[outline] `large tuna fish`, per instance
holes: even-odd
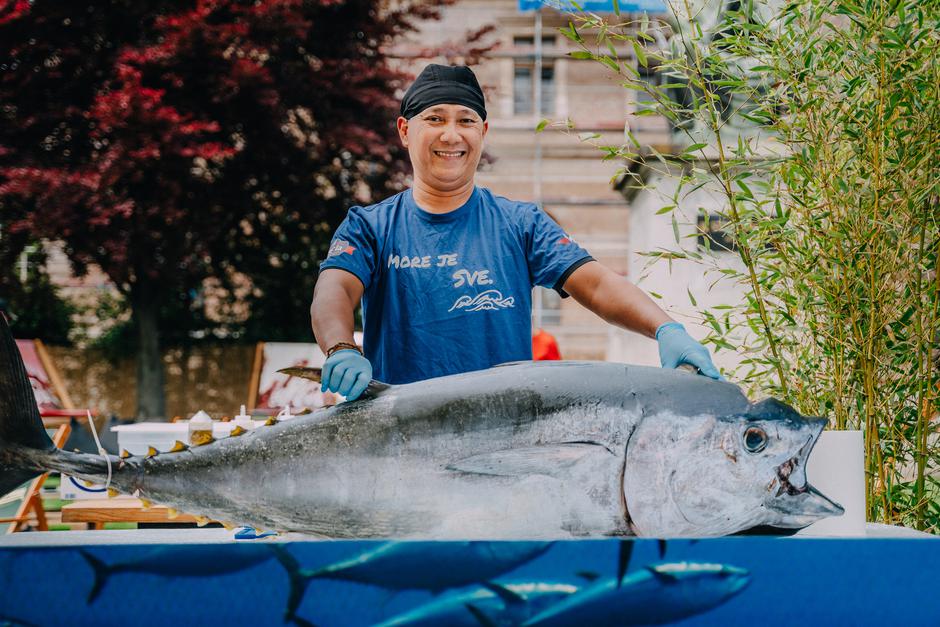
[[[800,528],[843,509],[806,484],[806,460],[826,420],[806,419],[774,399],[751,404],[736,386],[683,372],[609,363],[525,362],[400,386],[374,383],[360,399],[201,446],[149,457],[111,458],[114,488],[176,509],[222,521],[336,537],[491,538],[553,538],[596,535],[707,536],[730,534],[757,527]],[[55,449],[44,431],[26,374],[6,323],[2,322],[0,345],[0,494],[43,471],[54,470],[104,484],[108,471],[104,457]]]

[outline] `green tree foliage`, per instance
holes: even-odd
[[[213,277],[229,295],[249,283],[250,336],[309,339],[308,308],[318,260],[324,256],[329,237],[351,204],[374,202],[402,188],[408,158],[396,135],[397,91],[410,77],[390,64],[385,48],[420,20],[437,17],[442,3],[410,0],[388,4],[361,0],[253,2],[232,0],[175,2],[41,0],[34,2],[0,2],[0,205],[11,231],[64,240],[71,261],[79,272],[92,262],[104,269],[132,310],[140,356],[138,415],[164,416],[159,345],[167,330],[192,331],[211,323],[195,318],[207,277]]]
[[[74,308],[60,296],[57,289],[51,284],[45,268],[46,256],[37,244],[26,246],[16,242],[16,238],[2,238],[0,242],[0,309],[9,319],[14,336],[20,338],[39,338],[50,344],[68,344]],[[24,249],[30,251],[25,268],[21,263]]]

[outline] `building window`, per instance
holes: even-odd
[[[553,289],[549,289],[541,287],[535,287],[533,290],[533,298],[532,319],[533,331],[543,327],[557,326],[561,326],[561,296]]]
[[[732,252],[736,251],[736,245],[732,234],[727,230],[728,222],[726,218],[716,214],[702,214],[700,213],[698,217],[698,232],[697,241],[699,249],[723,252]]]
[[[515,115],[530,115],[535,113],[535,53],[533,37],[514,37],[513,41],[516,54],[513,85],[513,109]],[[554,36],[547,36],[542,38],[543,55],[541,77],[541,114],[555,114],[555,98],[556,100],[554,57],[545,53],[554,50],[555,40]]]

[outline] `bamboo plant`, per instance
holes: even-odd
[[[633,115],[663,115],[674,129],[674,150],[666,155],[640,143],[627,124],[623,145],[598,145],[605,158],[624,160],[620,174],[628,179],[642,166],[676,178],[659,211],[673,221],[677,241],[669,250],[647,251],[651,264],[684,259],[699,263],[718,280],[740,283],[744,300],[697,311],[711,331],[706,340],[718,350],[735,350],[746,357],[731,376],[749,387],[788,401],[805,414],[830,416],[834,429],[861,429],[865,436],[867,513],[870,520],[940,532],[940,455],[938,403],[940,392],[940,63],[940,2],[795,0],[786,4],[695,0],[667,0],[668,19],[620,15],[605,16],[575,11],[561,33],[573,43],[572,59],[592,59],[614,72],[624,89],[645,93],[650,104]],[[679,223],[698,220],[697,209],[682,201],[702,187],[714,190],[724,201],[720,214],[740,262],[728,265],[722,256],[698,250],[694,241],[680,236]],[[573,124],[541,122],[537,130],[559,126],[571,131]],[[658,84],[643,77],[651,67],[660,75]],[[583,134],[582,141],[594,142],[598,136]]]

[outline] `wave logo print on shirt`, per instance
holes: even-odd
[[[350,246],[348,241],[340,240],[336,240],[331,245],[327,257],[331,257],[346,253],[352,254],[356,250],[355,247]]]
[[[464,295],[458,298],[448,312],[451,312],[457,309],[462,309],[466,311],[479,311],[483,310],[487,311],[514,307],[514,297],[503,297],[500,291],[494,289],[488,290],[474,296]]]

